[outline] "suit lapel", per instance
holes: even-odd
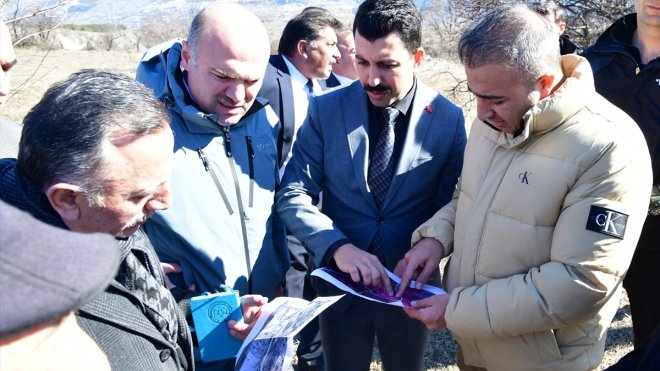
[[[292,132],[294,127],[295,114],[293,102],[294,102],[291,79],[286,64],[281,55],[277,55],[277,63],[272,64],[277,67],[277,81],[281,95],[282,112],[283,116],[281,120],[286,122],[284,125],[291,128]]]
[[[345,127],[354,173],[359,186],[368,202],[374,207],[376,207],[375,201],[369,192],[367,182],[369,144],[368,131],[368,118],[366,96],[363,89],[359,83],[355,83],[348,88],[349,93],[342,96],[342,107],[354,107],[349,113],[345,113]]]
[[[127,293],[123,295],[109,293],[106,291],[101,293],[93,300],[82,307],[79,311],[85,316],[90,316],[102,322],[109,322],[118,327],[127,329],[132,332],[140,333],[142,336],[149,337],[157,341],[166,343],[163,336],[141,311],[134,302],[126,297]],[[126,291],[114,280],[108,290],[115,289],[124,292]],[[121,308],[121,310],[116,309]]]
[[[405,180],[414,161],[417,157],[423,144],[423,140],[432,124],[434,117],[432,106],[434,96],[418,79],[416,93],[411,110],[411,114],[405,140],[394,176],[384,203],[383,207],[387,206],[389,200],[396,194],[397,190]]]

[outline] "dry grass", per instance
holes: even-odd
[[[12,91],[6,105],[1,112],[2,116],[15,121],[20,122],[32,106],[38,102],[47,88],[54,83],[66,79],[71,73],[88,68],[100,68],[118,71],[133,76],[141,54],[136,52],[135,53],[111,51],[84,51],[54,50],[48,51],[32,49],[16,49],[18,63],[12,70]]]
[[[115,70],[133,76],[136,65],[141,55],[137,53],[110,51],[73,51],[59,50],[49,51],[17,49],[19,63],[12,72],[12,82],[15,89],[1,114],[6,117],[15,121],[21,121],[30,108],[40,99],[44,91],[53,83],[64,79],[72,73],[85,68],[102,68]],[[459,90],[452,94],[453,88],[465,78],[461,67],[452,62],[435,60],[427,62],[419,72],[420,79],[445,94],[449,99],[466,108],[466,122],[470,123],[475,116],[471,109],[470,97],[465,91]],[[632,349],[632,328],[627,297],[624,296],[617,314],[608,334],[605,357],[598,370],[601,370],[614,363]],[[452,338],[447,330],[431,332],[425,356],[425,369],[442,371],[457,370],[454,360],[455,346]],[[383,370],[376,352],[370,370]]]
[[[620,307],[608,332],[606,344],[606,351],[603,360],[596,370],[603,370],[615,363],[624,355],[632,350],[632,325],[627,296],[623,296]],[[436,371],[457,371],[458,368],[455,363],[455,345],[451,334],[445,329],[431,332],[424,359],[424,369]],[[371,371],[382,371],[383,369],[379,359],[376,358],[371,367]]]

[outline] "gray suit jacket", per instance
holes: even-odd
[[[409,249],[412,232],[451,199],[461,169],[466,136],[462,111],[436,92],[419,81],[411,110],[410,121],[404,144],[387,197],[379,213],[367,183],[367,175],[369,159],[368,113],[367,97],[358,80],[347,87],[330,91],[313,99],[310,103],[308,118],[298,132],[291,159],[286,168],[281,188],[277,195],[277,211],[289,230],[302,242],[314,257],[316,265],[320,266],[329,247],[342,239],[347,239],[360,249],[367,250],[377,230],[382,234],[387,269],[391,270]],[[323,212],[314,206],[321,191],[323,191]]]
[[[187,322],[180,311],[176,310],[179,334],[175,344],[166,339],[145,313],[147,309],[145,304],[118,281],[114,279],[108,288],[78,310],[77,319],[80,326],[99,346],[106,354],[113,370],[171,371],[194,370],[192,344]],[[159,262],[151,244],[142,230],[138,230],[127,240],[120,243],[142,251],[147,254],[153,266],[158,266]],[[163,281],[162,273],[158,271],[154,276],[159,283]]]

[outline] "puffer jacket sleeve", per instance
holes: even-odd
[[[448,256],[453,250],[453,237],[456,211],[456,207],[458,202],[458,189],[454,194],[453,199],[433,215],[430,219],[425,222],[414,231],[411,238],[411,246],[413,246],[423,238],[432,238],[440,242],[444,246],[443,256]]]
[[[548,262],[532,268],[525,273],[490,280],[481,286],[459,287],[452,291],[445,315],[448,328],[458,336],[469,338],[507,337],[575,325],[595,316],[618,288],[630,262],[646,216],[651,183],[650,161],[639,132],[619,132],[614,134],[619,138],[634,137],[629,140],[605,140],[599,148],[592,148],[585,152],[595,153],[593,162],[585,165],[566,195],[553,232]],[[595,210],[608,210],[627,215],[625,235],[621,238],[588,229],[586,224]],[[442,216],[449,211],[443,209],[433,218],[449,224]],[[436,223],[435,229],[443,232],[442,223]],[[539,248],[531,240],[529,249]],[[616,233],[624,232],[619,224]]]

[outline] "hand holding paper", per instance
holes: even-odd
[[[250,332],[260,315],[262,306],[268,302],[268,298],[258,295],[245,295],[240,298],[240,302],[243,315],[243,321],[231,320],[226,324],[228,325],[230,334],[237,339],[244,340]]]
[[[449,299],[449,294],[443,294],[441,295],[435,295],[415,302],[413,308],[404,308],[404,310],[409,317],[421,321],[428,328],[432,330],[444,328],[446,327],[445,314]]]
[[[431,238],[423,238],[409,251],[405,255],[397,265],[394,272],[397,275],[401,277],[402,284],[397,291],[396,296],[401,297],[403,293],[403,288],[407,287],[410,280],[416,280],[415,288],[420,289],[438,269],[440,260],[443,258],[444,252],[442,244],[436,240]]]
[[[344,244],[338,248],[333,257],[339,269],[349,275],[353,282],[361,282],[365,285],[373,287],[382,287],[384,291],[391,295],[393,291],[389,280],[385,272],[386,270],[376,256],[358,248],[351,244]]]
[[[410,281],[409,285],[401,290],[402,294],[401,298],[388,294],[384,289],[380,288],[369,287],[359,282],[353,282],[349,274],[328,268],[320,268],[313,271],[312,275],[316,276],[325,280],[339,288],[345,291],[368,300],[401,307],[412,308],[412,301],[420,300],[435,295],[446,294],[445,290],[429,285],[422,285],[420,289],[416,289],[416,281]],[[386,270],[392,286],[398,291],[399,287],[400,279],[390,271]]]

